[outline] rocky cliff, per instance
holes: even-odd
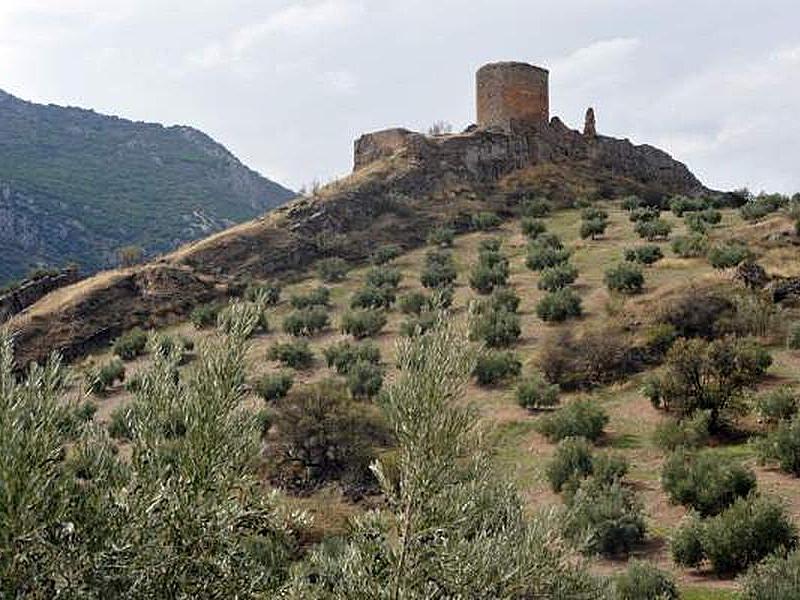
[[[339,256],[352,261],[363,260],[380,245],[393,242],[407,249],[423,244],[429,230],[442,223],[466,230],[477,211],[490,210],[507,217],[517,214],[522,198],[544,193],[564,204],[575,201],[577,195],[621,195],[633,193],[662,195],[711,193],[683,165],[657,149],[603,136],[583,136],[555,119],[547,125],[512,134],[474,129],[457,135],[427,136],[405,130],[392,130],[363,136],[355,144],[355,170],[351,175],[324,188],[315,196],[300,198],[256,220],[239,225],[179,249],[153,265],[103,275],[56,292],[9,322],[18,335],[19,362],[41,359],[53,346],[73,358],[93,345],[106,343],[126,328],[139,324],[151,325],[181,319],[193,305],[241,289],[242,282],[252,279],[272,279],[294,274],[326,256]]]

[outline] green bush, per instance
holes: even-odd
[[[628,564],[627,571],[615,577],[613,600],[679,600],[680,596],[677,586],[671,574],[660,569],[648,562],[632,559]]]
[[[484,262],[480,262],[472,268],[469,278],[469,286],[480,294],[490,294],[496,287],[505,285],[508,277],[508,267],[506,263],[500,262],[498,265],[492,266]]]
[[[104,394],[116,382],[124,383],[126,371],[123,363],[120,359],[116,358],[105,363],[97,365],[91,364],[85,369],[84,376],[85,389],[88,393],[96,395]]]
[[[380,365],[370,361],[363,360],[359,360],[349,367],[346,377],[348,389],[354,398],[367,399],[375,397],[380,391],[383,384],[383,370]]]
[[[308,344],[305,340],[283,342],[274,344],[267,352],[267,356],[268,360],[276,361],[281,363],[288,367],[300,370],[309,369],[313,364],[314,360],[314,356]]]
[[[521,334],[520,320],[517,314],[502,310],[492,310],[476,316],[472,326],[471,335],[473,340],[482,340],[489,348],[503,348],[514,344]]]
[[[792,350],[800,350],[800,323],[794,323],[790,325],[786,343],[787,347]]]
[[[649,221],[640,221],[636,223],[635,231],[640,237],[649,241],[653,241],[657,239],[667,239],[672,230],[672,225],[668,222],[660,218]]]
[[[747,260],[751,260],[754,256],[745,245],[733,242],[729,242],[724,244],[716,245],[710,249],[707,256],[710,263],[715,269],[724,269],[734,267]]]
[[[629,220],[634,223],[642,221],[652,221],[660,218],[660,209],[653,207],[641,207],[630,211]]]
[[[402,279],[402,274],[399,269],[395,268],[373,268],[368,271],[365,278],[365,285],[379,288],[388,287],[386,288],[397,289]]]
[[[520,304],[520,298],[512,288],[508,287],[499,287],[494,289],[489,300],[491,310],[502,311],[506,311],[512,313],[516,313]]]
[[[607,288],[611,291],[615,291],[630,295],[641,293],[644,285],[644,276],[641,269],[637,266],[628,262],[622,262],[606,270],[604,278]]]
[[[387,323],[387,317],[383,311],[375,310],[362,310],[360,311],[349,311],[343,314],[341,320],[341,332],[351,335],[357,339],[361,339],[378,335]]]
[[[569,263],[561,263],[561,264],[551,267],[542,270],[540,276],[537,286],[539,289],[551,292],[564,288],[574,283],[578,276],[578,269],[573,265]]]
[[[252,283],[247,286],[244,295],[244,299],[249,302],[262,302],[268,306],[274,306],[279,303],[282,290],[280,286],[276,284],[256,284]]]
[[[502,222],[500,216],[492,212],[481,212],[472,216],[472,228],[479,231],[485,231],[497,228]]]
[[[254,302],[250,302],[237,300],[233,300],[224,308],[219,313],[217,317],[217,327],[223,332],[227,334],[233,333],[235,328],[242,328],[246,333],[246,338],[257,332],[269,333],[269,324],[264,305]]]
[[[316,268],[318,276],[324,283],[331,283],[343,281],[346,277],[349,270],[349,265],[344,259],[337,257],[328,257],[317,262]]]
[[[290,303],[293,308],[298,309],[304,309],[316,306],[320,306],[325,307],[329,306],[330,298],[330,289],[324,286],[320,286],[304,294],[295,294],[290,297]]]
[[[681,236],[674,238],[671,244],[672,251],[678,256],[682,258],[696,258],[706,255],[708,251],[708,237],[702,234],[695,233],[687,236]]]
[[[679,529],[672,544],[673,558],[678,565],[696,568],[704,559],[708,560],[713,571],[719,575],[735,574],[780,550],[790,550],[795,547],[797,539],[796,530],[780,501],[752,494],[746,498],[739,498],[728,508],[720,514],[702,521],[695,517]]]
[[[452,228],[441,226],[433,229],[429,234],[427,240],[428,244],[435,246],[446,247],[451,247],[454,242],[455,232]]]
[[[341,341],[325,349],[323,352],[328,367],[333,368],[341,375],[346,375],[350,371],[352,366],[358,362],[367,362],[373,364],[379,364],[381,360],[380,350],[374,343],[368,342],[364,342],[355,344],[349,341]]]
[[[396,293],[394,288],[387,286],[377,287],[369,284],[354,293],[351,298],[350,307],[354,309],[362,308],[363,309],[388,309],[392,306],[396,299]]]
[[[610,483],[591,478],[584,480],[569,500],[568,508],[564,521],[564,533],[566,537],[576,543],[585,554],[600,554],[611,556],[626,553],[644,541],[646,529],[642,505],[635,493],[618,480]]]
[[[450,285],[455,281],[457,274],[451,251],[434,250],[427,253],[424,267],[420,277],[422,285],[427,288],[435,288],[444,287]]]
[[[421,314],[410,317],[403,322],[400,327],[400,334],[406,337],[416,337],[430,331],[436,324],[438,318],[435,312],[422,312]]]
[[[589,238],[594,241],[598,237],[604,235],[608,225],[607,220],[595,219],[582,221],[580,228],[580,238],[585,239]]]
[[[633,211],[643,206],[643,203],[642,199],[635,195],[631,195],[625,197],[621,199],[620,204],[620,209],[628,211]]]
[[[755,403],[756,410],[760,418],[765,422],[769,424],[776,424],[782,421],[790,421],[798,412],[798,398],[796,390],[785,386],[761,394],[756,398]]]
[[[485,238],[480,241],[478,246],[478,250],[479,254],[486,253],[484,252],[496,253],[500,251],[502,246],[502,240],[497,237],[491,237],[489,238]]]
[[[400,296],[398,300],[398,307],[403,314],[418,315],[424,310],[428,308],[429,302],[429,297],[423,293],[416,291]]]
[[[311,336],[319,333],[328,327],[330,323],[330,319],[326,309],[318,306],[294,311],[285,317],[283,321],[283,331],[294,336]]]
[[[582,313],[582,305],[581,298],[571,289],[566,288],[550,292],[540,299],[536,306],[536,314],[543,320],[547,322],[560,322],[572,317],[579,317]]]
[[[684,221],[686,226],[689,231],[698,234],[706,234],[708,230],[708,223],[702,218],[701,213],[687,213],[684,217]]]
[[[654,264],[663,258],[663,253],[660,247],[656,245],[645,245],[634,248],[625,249],[625,261],[632,262],[648,265]]]
[[[699,411],[691,417],[681,420],[669,419],[656,427],[653,434],[653,442],[659,448],[666,451],[673,451],[679,448],[694,449],[706,445],[709,439],[709,414],[705,411]]]
[[[561,248],[556,248],[549,244],[541,243],[538,239],[529,245],[526,261],[527,267],[534,271],[541,271],[547,268],[550,268],[568,261],[571,255],[569,250]]]
[[[217,303],[208,303],[194,308],[190,314],[189,318],[193,325],[198,329],[202,329],[216,326],[218,316],[224,305]]]
[[[762,462],[777,462],[781,470],[800,477],[800,417],[795,416],[791,421],[783,421],[763,439],[757,442],[756,446],[759,457]]]
[[[454,289],[452,285],[446,285],[446,286],[435,288],[432,292],[428,304],[428,309],[432,311],[438,311],[445,310],[451,307],[454,299]]]
[[[378,248],[373,254],[372,259],[373,264],[380,265],[384,265],[394,260],[400,256],[402,251],[400,247],[394,244],[390,244]]]
[[[743,219],[749,221],[754,221],[762,219],[777,210],[778,206],[773,205],[767,202],[763,202],[756,200],[752,201],[749,201],[740,208],[740,214]]]
[[[133,433],[130,422],[129,413],[129,408],[123,405],[120,405],[113,409],[109,417],[108,430],[109,435],[114,439],[121,441],[129,441],[133,439]]]
[[[540,375],[533,375],[521,381],[517,387],[516,394],[517,401],[520,406],[529,410],[555,407],[559,402],[559,386],[554,384],[550,384]]]
[[[610,418],[597,402],[590,400],[577,400],[564,406],[555,412],[542,416],[535,424],[537,430],[543,435],[552,441],[559,441],[567,437],[583,437],[592,441],[599,439],[603,434],[604,428]]]
[[[521,207],[521,212],[523,216],[533,218],[542,218],[548,216],[552,209],[550,202],[546,199],[542,197],[524,201]]]
[[[732,504],[738,498],[745,497],[756,488],[756,477],[752,470],[746,468],[714,452],[689,452],[680,448],[667,458],[663,466],[661,478],[662,486],[672,502],[693,508],[702,516],[717,515]]]
[[[557,493],[561,492],[564,485],[568,482],[585,478],[592,474],[593,458],[593,451],[591,445],[584,437],[567,437],[560,441],[550,461],[547,465],[545,473],[552,490]]]
[[[777,555],[772,556],[752,566],[740,581],[741,587],[741,593],[740,600],[795,600],[800,597],[800,551],[795,550],[787,556]]]
[[[699,198],[691,198],[684,196],[675,196],[670,202],[670,210],[678,217],[682,217],[684,213],[701,211],[708,208],[708,203],[705,199]]]
[[[606,222],[610,218],[606,210],[590,206],[585,208],[581,212],[581,219],[584,221],[601,221]]]
[[[117,338],[113,345],[113,353],[124,361],[132,360],[145,352],[148,337],[146,332],[137,327]]]
[[[488,386],[497,384],[510,378],[518,376],[521,371],[522,365],[515,353],[509,352],[501,352],[493,351],[485,353],[478,358],[473,373],[480,385]]]
[[[253,388],[257,395],[267,402],[273,402],[282,399],[288,394],[294,383],[294,376],[289,372],[279,372],[265,375],[259,378],[254,384]]]
[[[546,232],[547,228],[543,221],[539,219],[527,217],[524,217],[521,221],[521,228],[523,235],[531,239],[534,239]]]

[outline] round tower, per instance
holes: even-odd
[[[520,126],[540,125],[549,122],[549,103],[548,70],[525,63],[513,62],[488,63],[477,71],[477,123],[480,128],[500,129],[509,131]]]

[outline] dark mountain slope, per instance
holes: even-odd
[[[87,272],[114,265],[116,250],[125,245],[139,245],[149,254],[167,251],[185,242],[252,218],[289,200],[294,193],[242,165],[228,150],[198,130],[181,126],[166,127],[101,115],[89,110],[32,104],[0,91],[0,283],[21,276],[36,264],[61,265],[74,260]]]

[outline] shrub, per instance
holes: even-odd
[[[740,498],[720,514],[702,521],[695,517],[679,529],[672,546],[673,558],[680,566],[697,567],[704,558],[708,560],[714,572],[721,575],[738,573],[777,551],[795,548],[797,538],[795,528],[781,503],[768,497],[750,494],[747,498]]]
[[[372,263],[378,265],[384,265],[396,259],[401,253],[401,248],[395,244],[390,244],[378,248],[372,256]]]
[[[453,283],[458,275],[450,252],[437,250],[428,252],[426,256],[426,263],[420,278],[422,285],[427,288],[437,288],[447,286]]]
[[[447,309],[451,307],[454,299],[454,289],[452,285],[447,285],[447,286],[436,288],[432,291],[428,304],[428,309],[434,311],[438,311]]]
[[[800,597],[800,551],[796,550],[786,556],[774,555],[752,566],[741,580],[741,600],[794,600]]]
[[[473,373],[477,379],[478,383],[485,386],[494,385],[508,379],[520,375],[522,364],[513,352],[501,352],[493,351],[485,353],[478,358]]]
[[[756,488],[756,480],[754,472],[714,452],[695,453],[680,449],[665,460],[661,476],[662,486],[672,502],[693,508],[702,516],[717,515],[732,504],[738,498],[745,497]]]
[[[711,225],[719,224],[722,219],[722,215],[720,211],[713,208],[707,208],[699,213],[701,218],[707,223]]]
[[[710,263],[714,268],[721,269],[732,268],[747,260],[750,260],[754,257],[747,247],[738,243],[729,242],[712,247],[709,251],[707,256]]]
[[[499,265],[491,266],[482,262],[473,267],[469,277],[469,283],[471,288],[482,294],[489,294],[498,286],[505,285],[508,277],[508,269],[507,264],[501,262]]]
[[[685,416],[692,415],[699,410],[709,410],[709,430],[713,433],[718,432],[723,417],[736,408],[736,403],[744,389],[751,386],[761,378],[771,364],[772,358],[764,348],[751,340],[729,337],[711,342],[700,339],[678,339],[666,354],[666,370],[658,377],[651,380],[648,393],[654,405]]]
[[[346,375],[354,364],[358,362],[367,362],[373,364],[379,364],[381,359],[379,348],[374,344],[370,342],[364,342],[356,344],[346,341],[341,341],[325,349],[323,352],[328,367],[333,368],[341,375]]]
[[[329,316],[326,310],[318,306],[314,307],[295,311],[285,317],[283,321],[283,330],[287,333],[294,336],[311,336],[317,334],[329,326],[330,322]]]
[[[546,476],[553,491],[559,493],[567,482],[585,478],[592,474],[593,458],[593,452],[590,444],[586,439],[579,437],[568,437],[560,441],[552,458],[546,468]]]
[[[383,370],[380,365],[370,361],[363,360],[359,360],[349,367],[346,378],[348,389],[354,398],[373,398],[379,393],[383,384]]]
[[[689,213],[684,216],[684,221],[688,230],[695,233],[704,234],[708,232],[708,224],[702,217],[701,213]]]
[[[551,408],[559,404],[559,386],[547,383],[541,375],[533,375],[520,382],[517,388],[516,393],[517,401],[520,406],[527,409]]]
[[[404,295],[400,296],[398,300],[398,305],[401,312],[405,314],[411,314],[418,315],[428,307],[429,299],[424,293],[414,291]]]
[[[130,422],[129,413],[129,408],[123,405],[120,405],[113,409],[109,417],[108,432],[110,436],[114,439],[122,441],[129,441],[133,439],[133,433]]]
[[[367,309],[377,309],[382,308],[389,309],[396,300],[396,296],[394,288],[387,286],[377,287],[369,284],[355,292],[351,298],[350,307],[354,309],[360,308]]]
[[[644,283],[644,276],[640,268],[633,264],[627,262],[623,262],[606,270],[604,279],[607,287],[610,291],[616,291],[631,295],[641,293]]]
[[[219,312],[223,309],[223,305],[219,303],[209,303],[204,305],[199,306],[192,310],[189,317],[193,325],[198,329],[202,329],[212,327],[216,325]]]
[[[649,221],[639,221],[635,227],[635,232],[642,238],[651,241],[658,239],[666,239],[672,231],[672,227],[670,223],[659,218]]]
[[[415,316],[409,318],[400,325],[400,334],[406,337],[415,337],[424,334],[433,328],[437,322],[437,315],[433,312],[423,312],[419,315]]]
[[[800,350],[800,323],[794,323],[790,325],[789,332],[787,336],[786,344],[789,349],[794,350]]]
[[[254,302],[250,302],[235,300],[229,303],[225,308],[220,311],[217,317],[217,327],[223,332],[227,334],[233,333],[236,328],[241,328],[248,338],[258,331],[265,333],[269,332],[269,325],[264,305]]]
[[[349,311],[343,314],[341,320],[341,329],[343,333],[349,334],[357,339],[361,339],[378,335],[387,322],[387,317],[383,311],[375,310],[364,310],[360,311]]]
[[[132,360],[145,352],[147,341],[147,333],[140,328],[137,327],[117,338],[113,345],[113,353],[123,360]]]
[[[483,239],[479,242],[478,249],[479,254],[482,254],[486,252],[493,253],[499,252],[502,246],[502,240],[497,237],[491,237]]]
[[[433,229],[429,234],[427,240],[429,245],[444,247],[451,247],[454,242],[455,233],[452,228],[440,226]]]
[[[635,546],[644,540],[646,529],[641,503],[632,490],[626,487],[619,481],[609,483],[590,478],[584,480],[570,500],[564,522],[564,535],[580,546],[582,551],[587,554],[599,553],[608,556],[627,553]]]
[[[126,371],[123,362],[117,358],[100,365],[90,364],[86,369],[84,375],[85,388],[88,393],[98,395],[104,394],[116,382],[124,383]]]
[[[540,244],[538,240],[529,246],[526,262],[527,267],[532,270],[538,271],[558,265],[568,261],[571,254],[569,250],[555,248],[550,245]]]
[[[775,461],[781,470],[800,477],[800,418],[796,417],[789,421],[783,421],[778,424],[774,431],[770,432],[764,439],[758,441],[756,445],[760,460],[765,463]]]
[[[629,561],[627,570],[615,578],[614,585],[614,600],[679,600],[680,597],[677,586],[671,574],[661,570],[651,563],[634,559]]]
[[[646,265],[650,265],[655,263],[663,258],[663,253],[660,247],[656,245],[645,245],[634,248],[625,249],[625,260]]]
[[[710,340],[718,336],[720,323],[726,319],[736,307],[727,294],[705,289],[692,287],[671,302],[663,309],[660,320],[674,327],[677,336],[689,338],[700,337]]]
[[[330,289],[321,285],[305,294],[296,294],[291,296],[290,301],[291,306],[296,309],[304,309],[316,306],[321,306],[325,307],[329,305],[330,299]]]
[[[585,239],[589,238],[594,241],[598,237],[604,235],[608,225],[607,220],[596,219],[592,219],[594,220],[582,221],[580,228],[580,238]]]
[[[527,236],[528,238],[533,239],[546,232],[546,225],[539,219],[524,217],[521,222],[521,228],[523,235]]]
[[[246,287],[244,295],[244,299],[249,302],[262,302],[267,306],[272,306],[277,305],[280,300],[282,290],[280,286],[276,284],[255,284],[251,283]]]
[[[587,400],[577,400],[564,406],[554,413],[543,416],[535,424],[537,430],[543,435],[552,441],[559,441],[567,437],[583,437],[594,442],[601,437],[605,426],[608,422],[609,418],[605,411],[595,401]]]
[[[482,340],[490,348],[508,347],[516,342],[521,334],[520,319],[516,314],[502,310],[491,310],[476,317],[472,326],[471,336],[473,340]]]
[[[329,283],[338,282],[344,280],[349,270],[348,262],[343,259],[338,257],[330,257],[318,261],[316,266],[318,277],[324,282]]]
[[[757,412],[762,420],[769,424],[776,424],[782,421],[789,421],[798,413],[798,400],[796,391],[788,387],[782,387],[777,389],[766,392],[758,396],[755,403]]]
[[[563,242],[559,236],[553,233],[547,232],[539,235],[536,239],[529,242],[528,248],[540,247],[549,248],[560,250],[564,249],[564,245]]]
[[[253,388],[257,395],[267,402],[273,402],[283,398],[288,394],[294,383],[294,376],[289,372],[279,372],[265,375],[258,379],[254,384]]]
[[[386,287],[396,289],[399,285],[402,279],[402,275],[399,269],[393,268],[387,268],[373,268],[368,271],[365,278],[366,286],[370,286],[380,288]]]
[[[516,313],[519,307],[520,302],[520,298],[512,288],[508,287],[499,287],[494,289],[489,300],[490,308],[491,310],[500,311],[506,311],[512,313]]]
[[[543,320],[547,322],[560,322],[572,317],[579,317],[582,313],[582,305],[580,297],[572,290],[566,288],[550,292],[540,299],[536,306],[536,314]]]
[[[523,202],[521,209],[522,215],[526,217],[537,218],[543,218],[550,214],[552,208],[550,202],[544,198],[536,198]]]
[[[634,195],[623,197],[620,202],[620,206],[622,210],[633,211],[643,206],[643,202],[642,199]]]
[[[630,211],[629,220],[634,223],[642,221],[652,221],[660,218],[660,211],[658,208],[650,207],[642,207]]]
[[[745,203],[740,209],[740,214],[743,219],[749,221],[759,220],[776,211],[778,207],[766,202],[756,200]]]
[[[308,492],[331,482],[339,483],[348,495],[358,496],[377,487],[377,482],[369,468],[376,458],[375,446],[388,445],[390,438],[388,430],[377,412],[353,403],[343,387],[333,382],[327,381],[320,384],[298,388],[278,403],[273,416],[273,428],[264,445],[270,480],[281,487],[294,492]]]
[[[699,198],[691,198],[683,196],[675,196],[670,202],[670,209],[677,217],[682,217],[684,213],[702,211],[708,207],[708,203],[705,199]]]
[[[267,359],[280,362],[286,366],[300,370],[308,369],[313,365],[314,357],[313,353],[309,347],[308,342],[299,340],[274,344],[267,352]]]
[[[691,417],[681,420],[670,419],[657,426],[653,434],[653,441],[656,446],[665,451],[673,451],[679,448],[693,449],[703,447],[709,440],[709,414],[705,411],[699,411]]]
[[[584,221],[608,221],[609,215],[605,210],[594,207],[589,206],[581,211],[581,219]]]
[[[697,233],[686,236],[680,236],[675,238],[672,242],[671,247],[673,252],[681,258],[694,258],[704,256],[708,251],[708,240],[707,236]]]
[[[472,226],[474,230],[485,231],[497,228],[501,224],[502,220],[496,213],[490,212],[481,212],[472,216]]]

